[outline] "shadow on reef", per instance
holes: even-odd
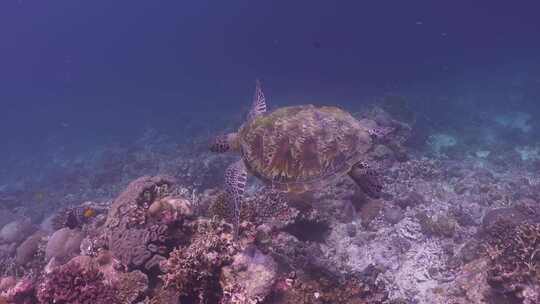
[[[305,219],[301,219],[285,227],[284,231],[294,236],[303,242],[310,241],[322,243],[325,239],[330,230],[330,228],[327,223],[316,222]]]

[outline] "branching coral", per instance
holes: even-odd
[[[500,292],[511,294],[527,303],[536,303],[540,302],[540,295],[536,287],[540,282],[540,224],[522,224],[516,227],[508,227],[502,223],[491,233],[497,233],[499,237],[492,237],[486,251],[491,260],[490,266],[487,279],[489,284],[494,288]]]
[[[68,263],[57,268],[45,276],[44,280],[39,286],[37,292],[37,296],[40,303],[75,304],[88,304],[92,303],[99,304],[112,304],[116,303],[121,304],[115,295],[117,289],[105,283],[103,274],[95,267],[84,267],[72,260]]]
[[[287,225],[293,223],[299,213],[295,208],[290,207],[284,196],[280,193],[266,189],[263,189],[252,196],[247,198],[240,211],[240,217],[241,221],[247,221],[255,225],[268,224],[276,228],[282,228]],[[232,201],[227,198],[227,194],[223,192],[218,195],[209,207],[209,216],[225,220],[230,223],[234,222]]]
[[[219,275],[222,267],[231,263],[234,255],[237,250],[237,245],[233,242],[229,227],[219,222],[202,220],[197,224],[196,231],[189,246],[179,248],[171,252],[169,259],[161,265],[165,273],[162,277],[166,288],[171,287],[175,288],[182,296],[198,303],[216,303],[221,297],[222,292],[219,283]]]

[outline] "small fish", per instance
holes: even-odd
[[[85,218],[90,218],[96,216],[97,213],[95,209],[88,207],[86,208],[85,208],[82,214]]]

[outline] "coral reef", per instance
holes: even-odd
[[[499,226],[491,232],[497,234],[492,237],[486,250],[490,258],[489,268],[487,274],[487,281],[492,288],[503,294],[508,294],[528,304],[536,303],[540,302],[540,292],[539,288],[540,284],[540,256],[537,255],[540,253],[540,224],[530,224],[526,223],[513,227],[503,222],[499,222]]]
[[[17,243],[22,241],[32,232],[33,228],[30,219],[23,219],[19,220],[16,220],[5,225],[0,231],[0,244]]]
[[[165,284],[166,288],[172,287],[176,289],[182,298],[190,299],[199,303],[216,303],[222,296],[222,290],[219,283],[219,274],[222,267],[231,263],[235,254],[238,250],[237,245],[233,241],[230,227],[220,222],[205,220],[201,220],[195,223],[194,234],[188,246],[180,247],[171,252],[169,258],[161,264],[164,273],[161,277]]]
[[[167,219],[167,224],[152,219],[148,214],[148,210],[152,204],[163,196],[165,191],[175,183],[173,179],[161,176],[155,177],[142,177],[129,184],[125,191],[117,197],[111,206],[104,228],[106,247],[129,269],[143,269],[150,270],[158,266],[160,261],[164,260],[168,250],[167,245],[168,231],[171,221]]]
[[[220,282],[223,292],[221,303],[241,304],[246,303],[262,303],[271,291],[274,284],[277,278],[277,265],[271,256],[266,255],[261,252],[254,246],[250,246],[243,251],[234,256],[231,265],[223,267]]]
[[[54,258],[58,262],[62,263],[68,260],[79,253],[80,249],[81,242],[84,237],[83,233],[77,229],[63,228],[55,232],[54,232],[47,243],[47,246],[45,252],[47,260]]]
[[[380,304],[385,303],[388,298],[384,283],[376,278],[378,274],[376,270],[373,269],[365,274],[363,278],[354,276],[347,276],[340,279],[333,277],[324,276],[306,277],[300,276],[293,273],[277,282],[274,292],[269,299],[269,303],[282,304],[290,304],[294,303],[303,304],[325,304],[336,303],[359,304]]]
[[[37,288],[37,297],[40,303],[58,303],[83,304],[87,303],[106,304],[121,303],[116,297],[116,289],[105,282],[103,274],[96,267],[85,267],[75,260],[72,260],[64,265],[57,267],[50,273],[46,274],[44,280]]]
[[[45,233],[41,231],[37,231],[37,232],[28,237],[28,238],[17,247],[15,258],[15,262],[20,265],[24,265],[30,262],[34,259],[40,248],[40,246],[43,242],[43,238],[45,237]]]
[[[214,156],[201,151],[202,144],[192,147],[171,145],[152,132],[132,149],[112,148],[101,153],[96,161],[57,175],[48,185],[19,190],[0,189],[0,287],[0,303],[143,303],[150,304],[207,303],[278,304],[282,303],[415,304],[449,303],[453,304],[540,303],[539,288],[540,181],[538,161],[516,153],[515,147],[496,144],[487,139],[480,145],[455,130],[425,130],[423,135],[412,134],[421,130],[396,121],[381,109],[376,107],[355,115],[360,119],[366,118],[376,127],[387,131],[385,137],[375,138],[373,152],[365,156],[381,169],[384,187],[378,199],[364,195],[349,178],[345,177],[330,187],[306,194],[281,194],[250,181],[241,210],[240,239],[234,243],[231,233],[231,207],[220,186],[224,166],[233,160],[227,156]],[[391,97],[387,101],[399,103],[391,111],[416,122],[420,119],[407,114],[403,99]],[[427,147],[411,146],[411,135],[427,140]],[[440,145],[450,133],[455,140],[452,146]],[[43,222],[38,230],[29,219]],[[26,200],[39,205],[18,206]],[[175,178],[163,175],[149,176],[158,173],[171,173]],[[519,128],[492,122],[502,128]]]
[[[0,304],[2,300],[6,303],[28,304],[32,304],[36,303],[35,292],[34,280],[26,277],[20,280],[10,287],[4,291],[0,293]]]

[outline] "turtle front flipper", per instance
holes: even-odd
[[[256,86],[252,104],[248,116],[248,120],[253,119],[253,118],[266,112],[267,108],[266,104],[266,100],[264,94],[262,90],[261,82],[257,79],[256,82]]]
[[[356,183],[361,189],[365,193],[369,196],[373,198],[380,198],[382,190],[382,179],[377,171],[369,167],[369,165],[363,162],[359,162],[350,170],[349,175]]]
[[[225,174],[225,183],[227,195],[228,199],[232,200],[234,208],[233,226],[234,232],[234,239],[238,240],[240,221],[240,213],[241,207],[243,200],[245,189],[247,181],[247,171],[245,166],[242,160],[241,160],[234,163],[227,168]]]

